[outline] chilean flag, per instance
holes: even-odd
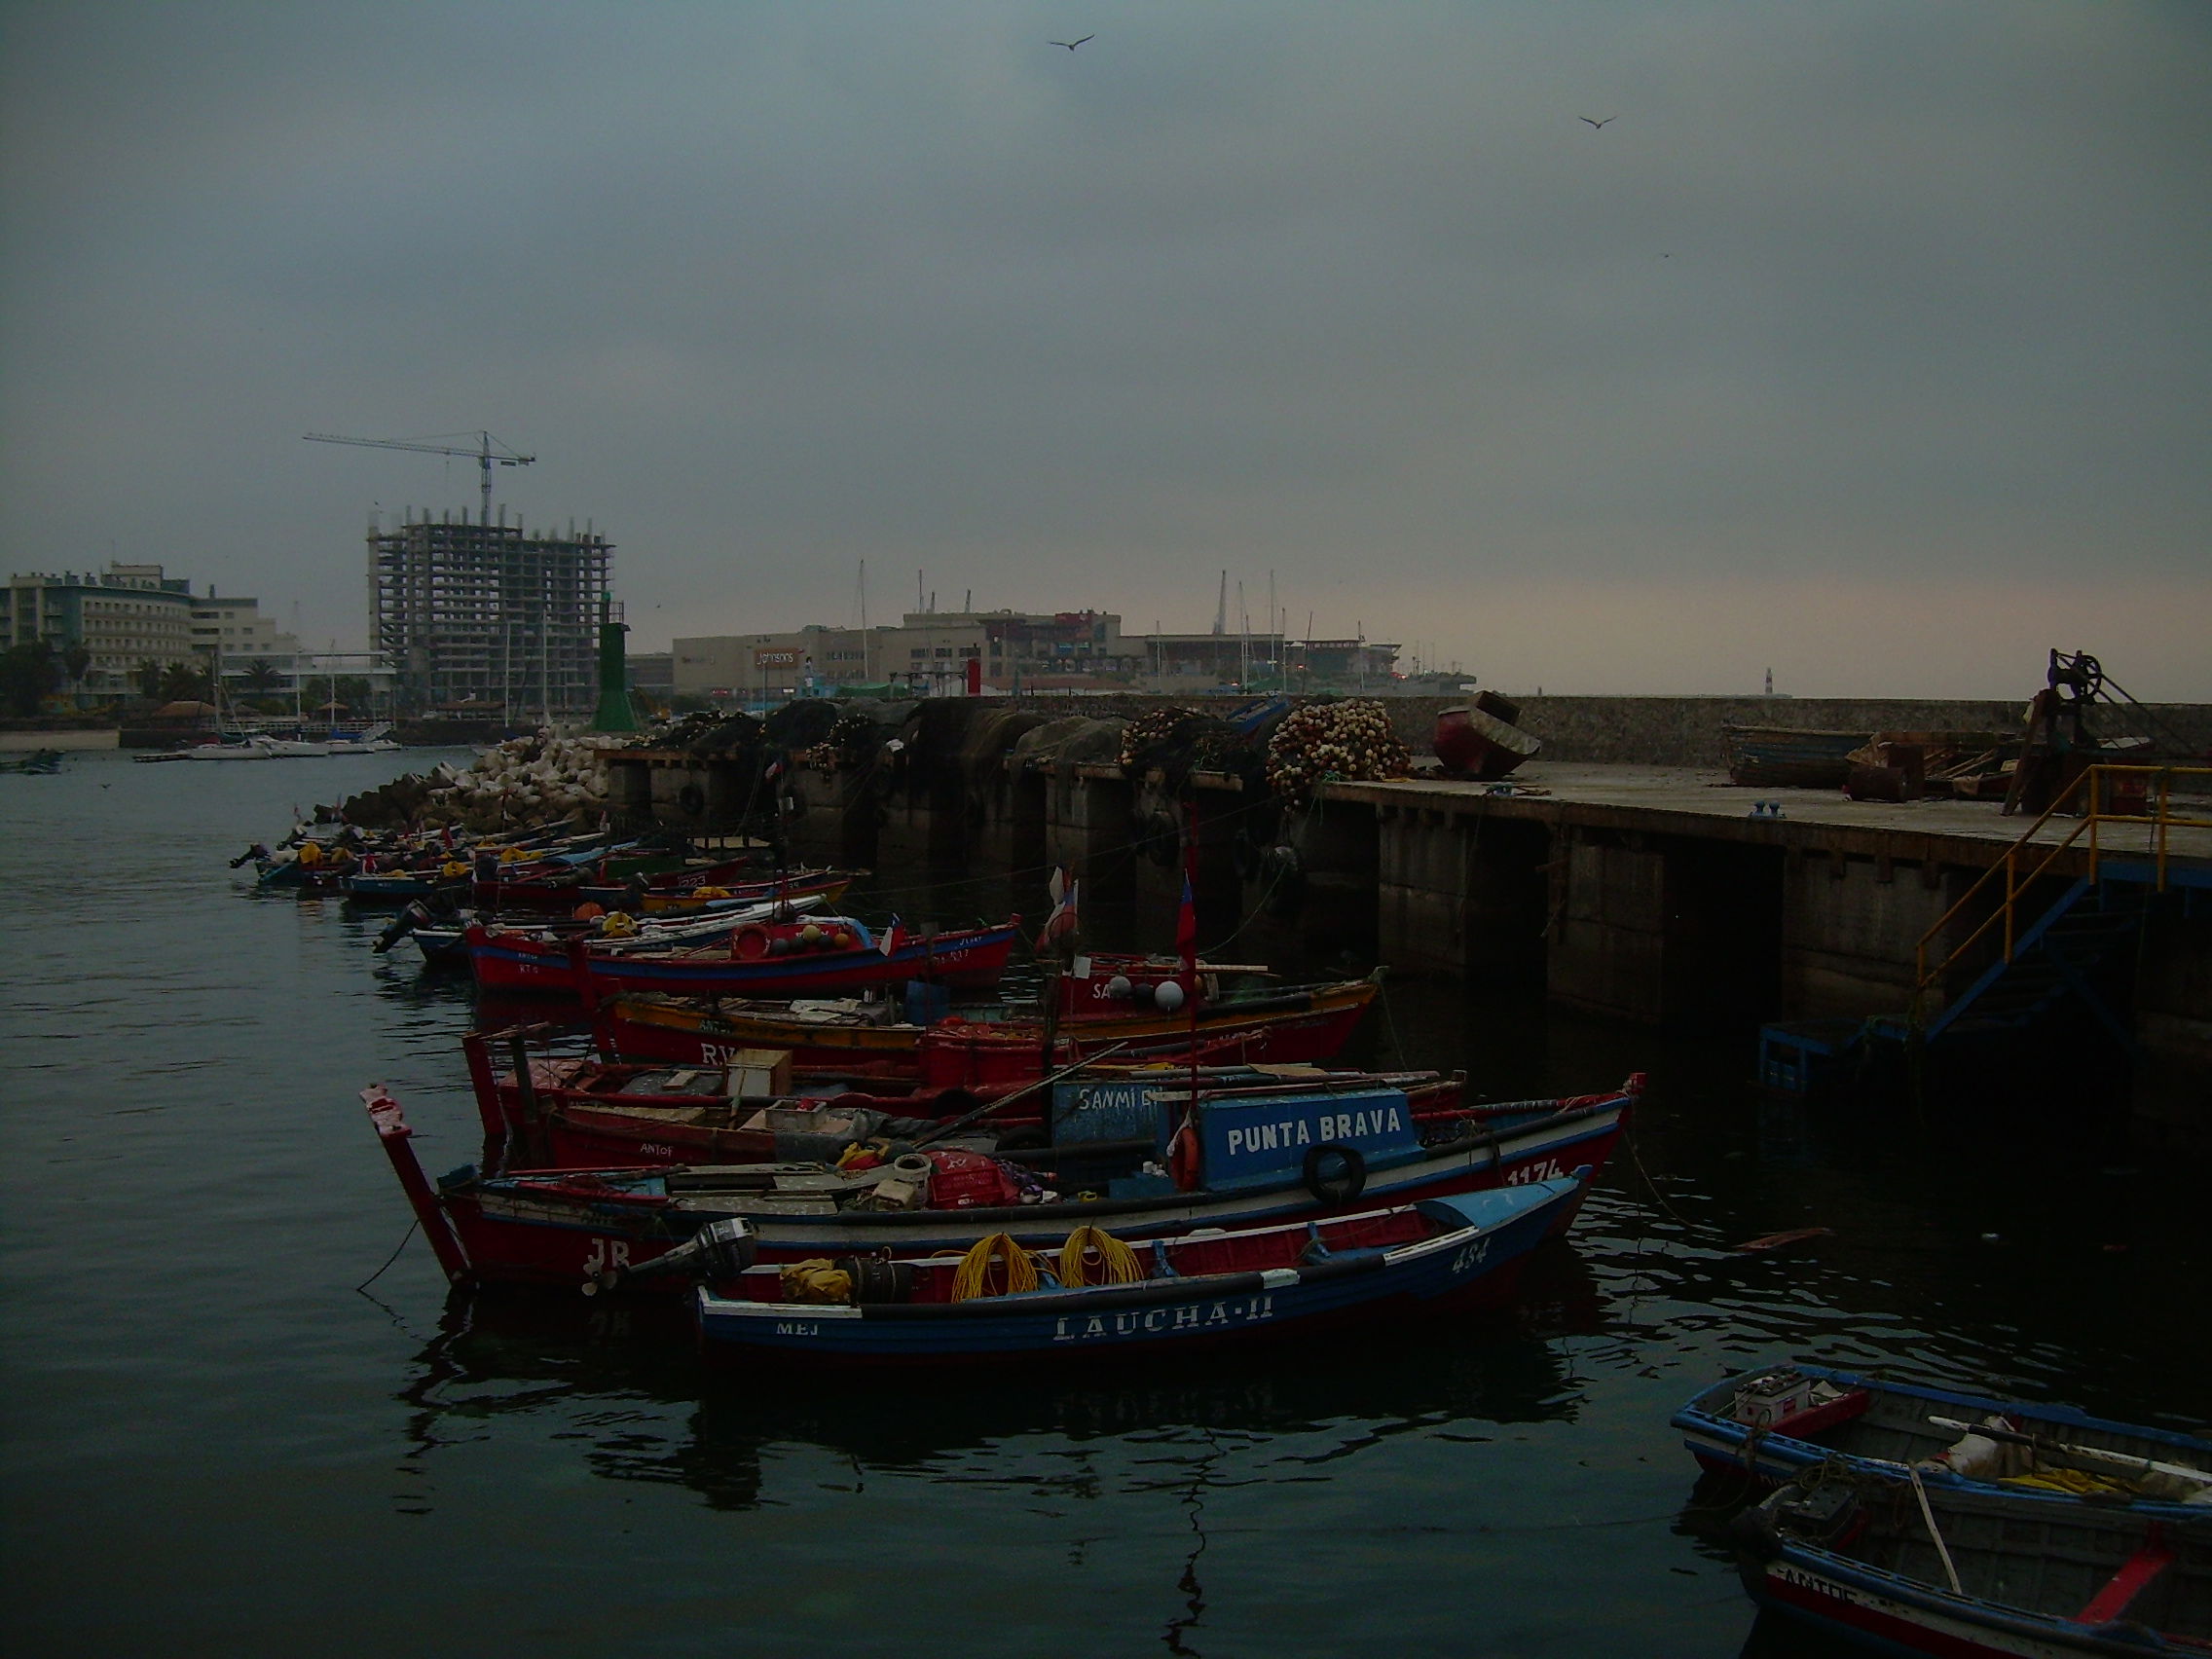
[[[1049,942],[1075,931],[1079,923],[1080,881],[1067,878],[1064,866],[1055,866],[1047,888],[1053,906],[1042,930],[1041,941]]]
[[[1186,873],[1182,890],[1176,934],[1176,947],[1183,964],[1185,975],[1195,983],[1198,949],[1198,927],[1191,882]]]

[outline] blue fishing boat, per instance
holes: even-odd
[[[1770,1365],[1715,1383],[1693,1397],[1670,1419],[1703,1468],[1778,1485],[1818,1467],[1894,1474],[1909,1466],[1930,1486],[2001,1491],[2041,1502],[2119,1504],[2160,1513],[2212,1514],[2212,1440],[2175,1431],[2096,1419],[2069,1406],[2005,1400],[1798,1363]]]
[[[1159,1351],[1290,1333],[1392,1309],[1478,1306],[1509,1299],[1525,1260],[1579,1197],[1591,1173],[1586,1165],[1571,1176],[1285,1225],[1235,1231],[1208,1228],[1132,1247],[1093,1226],[1073,1230],[1055,1257],[1032,1254],[1004,1234],[981,1239],[963,1256],[747,1267],[695,1291],[700,1342],[707,1354],[800,1361],[949,1362]],[[699,1241],[702,1253],[741,1261],[752,1229],[735,1219],[719,1224]]]
[[[2084,1504],[2055,1505],[2009,1493],[1942,1487],[1907,1478],[1840,1471],[1783,1488],[1738,1518],[1735,1527],[1745,1588],[1764,1611],[1881,1652],[1959,1659],[2058,1659],[2082,1655],[2204,1654],[2212,1651],[2212,1511],[2164,1518]]]
[[[413,870],[379,870],[350,873],[341,879],[341,890],[356,907],[404,906],[416,901],[457,902],[468,896],[471,884],[464,866],[459,866],[462,872],[457,876],[444,874],[441,867]]]
[[[1871,741],[1872,732],[1764,727],[1724,723],[1722,733],[1731,782],[1751,787],[1840,788],[1850,776],[1850,754]]]

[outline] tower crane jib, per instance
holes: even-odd
[[[478,431],[476,445],[465,448],[431,441],[372,439],[318,433],[303,434],[304,440],[473,459],[480,464],[482,523],[490,523],[493,467],[498,466],[526,466],[535,463],[535,457],[516,454],[502,446],[487,431]]]

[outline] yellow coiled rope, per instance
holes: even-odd
[[[1102,1284],[1140,1282],[1147,1276],[1134,1249],[1105,1231],[1091,1226],[1084,1226],[1071,1231],[1058,1257],[1058,1277],[1063,1288],[1078,1288],[1093,1282]],[[1095,1250],[1098,1258],[1096,1281],[1091,1278],[1087,1253]]]
[[[2039,1470],[2023,1475],[2006,1478],[1999,1483],[2008,1487],[2036,1489],[2083,1496],[2132,1495],[2139,1490],[2122,1480],[2074,1468],[2059,1467]]]
[[[1005,1233],[987,1235],[970,1248],[962,1259],[953,1278],[951,1300],[956,1303],[979,1297],[1009,1294],[1035,1290],[1040,1280],[1035,1258]],[[1003,1281],[994,1289],[989,1280],[994,1265],[1003,1268]]]

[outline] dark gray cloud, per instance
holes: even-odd
[[[845,618],[866,557],[878,616],[910,600],[917,567],[944,602],[1112,606],[1136,625],[1201,625],[1225,566],[1258,597],[1272,569],[1296,624],[1419,640],[1511,683],[1669,689],[1743,686],[1770,660],[1797,689],[2004,692],[2032,682],[2046,643],[2088,644],[2150,694],[2212,696],[2207,308],[2212,16],[2194,6],[1217,6],[1114,3],[1026,6],[12,6],[3,18],[5,521],[16,569],[145,556],[305,610],[311,636],[357,636],[364,512],[472,499],[467,464],[300,444],[307,429],[401,437],[482,425],[542,459],[500,489],[535,524],[589,516],[613,536],[638,636]]]

